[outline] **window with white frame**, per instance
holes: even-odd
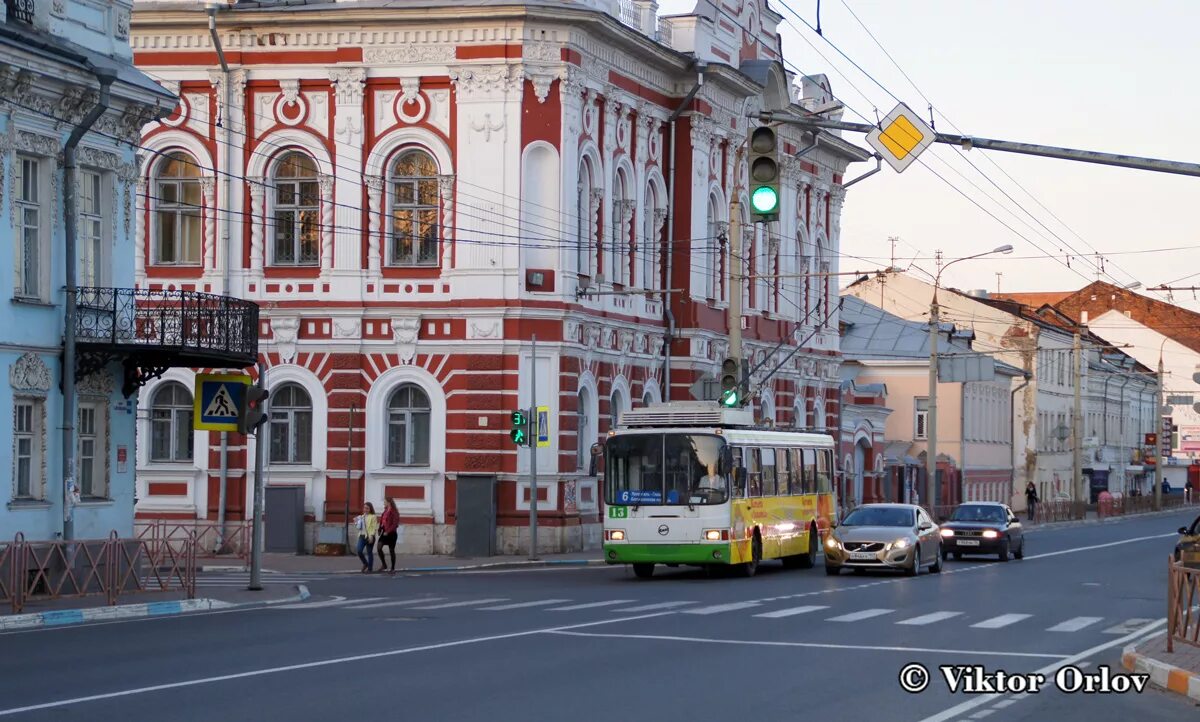
[[[610,283],[623,285],[628,283],[629,264],[628,259],[629,235],[629,223],[634,211],[632,202],[628,197],[628,184],[623,170],[618,169],[614,176],[612,197],[613,199],[611,225],[611,233],[606,274]]]
[[[703,298],[716,299],[719,286],[717,279],[720,272],[720,259],[723,249],[727,247],[727,240],[724,236],[725,232],[721,218],[721,210],[716,195],[711,195],[709,199],[707,221],[707,237],[701,241],[703,251],[698,254],[703,281],[700,290]]]
[[[14,293],[17,297],[45,300],[48,294],[49,253],[47,235],[50,219],[50,212],[46,203],[46,197],[43,161],[35,157],[17,154],[14,164],[15,209],[16,223],[14,228],[15,264]]]
[[[593,175],[590,162],[585,158],[580,162],[577,205],[576,248],[576,271],[581,276],[592,277],[594,273],[595,256],[593,231],[594,219],[592,207]]]
[[[312,407],[310,395],[296,383],[289,383],[284,385],[272,393],[272,400],[270,406],[270,464],[310,464],[312,455]]]
[[[151,405],[151,439],[150,458],[152,462],[173,463],[184,463],[193,461],[193,401],[191,393],[179,382],[169,382],[164,384],[155,392]]]
[[[658,261],[661,238],[656,233],[657,217],[660,212],[657,194],[653,185],[648,185],[644,206],[642,239],[639,245],[639,252],[641,263],[641,286],[646,289],[653,290],[658,288],[660,271]]]
[[[430,424],[431,408],[428,396],[422,389],[414,384],[404,384],[394,391],[388,401],[388,422],[386,456],[386,464],[390,466],[428,466],[430,455]]]
[[[201,261],[203,222],[203,193],[199,166],[187,153],[174,152],[169,154],[158,164],[153,197],[155,237],[154,248],[154,263],[162,265],[199,265]]]
[[[78,438],[78,480],[81,497],[106,498],[108,494],[108,467],[107,463],[108,443],[106,420],[107,402],[100,400],[94,401],[81,401],[78,408],[77,434]]]
[[[320,260],[319,204],[320,200],[316,163],[308,156],[299,152],[289,152],[276,164],[273,181],[275,191],[273,215],[274,228],[273,261],[274,265],[317,265]]]
[[[918,397],[914,399],[914,437],[917,439],[928,439],[928,413],[929,399],[926,397]]]
[[[13,400],[13,462],[14,498],[21,500],[36,500],[44,498],[44,469],[43,462],[45,434],[44,425],[44,400],[18,397]]]
[[[79,176],[78,268],[77,272],[78,284],[85,287],[106,286],[109,281],[111,261],[109,250],[111,243],[103,212],[105,194],[105,178],[101,173],[90,170],[82,170]]]
[[[590,412],[591,407],[589,393],[586,388],[580,388],[577,395],[577,471],[587,471],[590,467],[590,448],[595,437],[593,421]]]
[[[438,168],[434,159],[428,152],[418,149],[409,149],[401,153],[393,165],[391,174],[392,200],[391,232],[387,254],[387,264],[393,266],[437,266],[439,258],[439,199]]]
[[[616,428],[619,422],[621,413],[625,410],[625,398],[623,393],[618,389],[614,389],[611,394],[610,399],[610,410],[609,429],[611,430]]]

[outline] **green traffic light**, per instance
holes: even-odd
[[[739,401],[739,395],[736,389],[728,389],[723,394],[720,403],[726,407],[734,407],[738,405]]]
[[[776,211],[779,203],[779,199],[778,192],[773,188],[769,186],[760,186],[754,190],[751,196],[751,204],[755,212],[760,213],[771,213]]]
[[[510,434],[512,441],[518,445],[524,445],[526,442],[526,431],[522,428],[520,429],[513,429]]]

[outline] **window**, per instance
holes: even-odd
[[[405,384],[397,389],[391,396],[388,403],[388,423],[386,464],[390,466],[425,466],[429,465],[430,445],[430,402],[425,392],[414,384]]]
[[[919,397],[914,399],[914,437],[917,439],[927,439],[928,430],[927,426],[928,422],[928,398],[923,398]]]
[[[155,393],[151,406],[151,461],[170,463],[184,463],[193,461],[193,403],[191,394],[181,383],[169,382]]]
[[[595,216],[592,205],[593,177],[589,161],[585,158],[581,163],[579,176],[577,206],[576,249],[576,271],[581,276],[591,277],[594,273],[593,265],[595,261],[595,255],[593,251],[594,236],[593,231]]]
[[[388,250],[388,264],[395,266],[430,266],[438,264],[439,226],[439,196],[437,166],[431,155],[424,151],[413,149],[401,153],[392,168],[393,204],[391,237]]]
[[[787,451],[788,455],[788,462],[790,469],[790,473],[789,494],[796,495],[805,493],[804,488],[803,458],[801,449],[793,448]]]
[[[201,262],[203,193],[201,188],[199,166],[186,153],[176,152],[168,155],[160,164],[154,192],[156,229],[155,244],[155,263],[165,265],[197,265]]]
[[[762,492],[764,496],[776,496],[778,493],[776,467],[776,459],[775,450],[771,448],[763,448],[761,452],[763,483],[763,487]]]
[[[78,246],[78,285],[86,287],[105,286],[108,279],[109,258],[103,214],[104,178],[100,173],[84,170],[80,175]]]
[[[718,287],[717,276],[720,272],[719,260],[722,250],[726,247],[725,228],[720,219],[722,214],[716,196],[710,196],[708,207],[707,229],[707,238],[701,240],[702,245],[698,265],[704,277],[700,289],[703,298],[716,299]]]
[[[761,497],[763,492],[761,456],[760,449],[756,448],[748,448],[746,451],[746,460],[748,483],[748,497]]]
[[[309,394],[297,384],[285,384],[273,393],[270,405],[270,426],[269,430],[270,448],[270,463],[275,464],[311,464],[312,434],[312,406]]]
[[[108,447],[105,420],[106,401],[81,402],[78,409],[78,424],[77,428],[78,442],[78,481],[81,497],[103,498],[107,496],[107,459]]]
[[[652,394],[647,390],[643,395],[642,400],[642,406],[647,407],[651,406],[654,402],[654,398]]]
[[[739,473],[735,472],[734,477],[734,488],[733,495],[737,498],[746,498],[745,478]],[[744,454],[743,447],[733,447],[731,456],[732,462],[732,469],[737,470],[743,468],[743,461],[746,455]]]
[[[633,202],[628,199],[627,185],[624,172],[619,169],[614,176],[612,199],[611,235],[607,267],[607,273],[610,283],[627,285],[629,269],[628,257],[629,237],[629,223],[633,215]]]
[[[643,230],[640,254],[642,264],[641,271],[641,286],[646,289],[657,289],[659,281],[659,268],[658,261],[659,247],[661,240],[660,235],[656,231],[660,225],[663,212],[658,206],[657,195],[653,186],[648,186],[646,194],[646,201],[644,207]]]
[[[309,156],[296,152],[289,152],[276,166],[274,181],[275,193],[274,220],[274,243],[273,260],[276,265],[314,265],[319,263],[319,195],[316,164]]]
[[[817,450],[816,454],[817,458],[816,475],[816,491],[820,494],[831,493],[832,489],[832,459],[830,450]]]
[[[16,225],[14,229],[14,243],[16,250],[14,287],[16,296],[27,298],[44,298],[47,292],[45,277],[48,261],[45,245],[43,240],[49,219],[43,208],[43,194],[42,164],[39,159],[27,156],[18,155],[14,164],[15,205]]]
[[[803,493],[808,494],[815,494],[817,491],[817,464],[816,460],[817,450],[813,449],[802,449],[803,469]]]
[[[610,411],[609,430],[617,428],[620,419],[620,415],[624,410],[625,404],[624,397],[620,390],[613,390],[610,397]]]
[[[44,404],[42,400],[16,398],[14,402],[14,414],[13,418],[14,442],[13,456],[14,460],[14,497],[18,499],[41,499],[43,495],[43,464],[44,444],[43,421]]]
[[[590,418],[590,410],[589,395],[587,389],[579,389],[577,399],[577,471],[587,471],[590,467],[590,448],[595,437]]]

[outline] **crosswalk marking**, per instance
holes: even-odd
[[[393,606],[401,606],[440,601],[445,597],[425,597],[400,600],[379,601],[369,600],[355,600],[354,605],[347,605],[343,608],[350,609],[359,610],[379,608]],[[373,603],[362,604],[363,601],[369,601]]]
[[[622,599],[617,600],[613,600],[596,602],[579,604],[561,607],[552,608],[546,611],[574,611],[635,602],[637,600]]]
[[[558,604],[569,601],[569,599],[550,599],[534,601],[506,604],[506,605],[479,607],[483,610],[500,611],[523,608],[542,606],[553,604]]]
[[[1122,635],[1129,634],[1156,620],[1145,618],[1132,618],[1112,627],[1103,630],[1103,634]]]
[[[714,614],[759,606],[758,602],[749,602],[737,602],[683,610],[685,614],[705,615]]]
[[[507,598],[489,598],[485,599],[470,600],[432,605],[413,607],[410,609],[427,610],[432,610],[480,605],[498,602],[507,601]]]
[[[755,617],[768,618],[780,618],[802,614],[827,609],[827,605],[809,605],[783,609],[754,615]]]
[[[667,609],[694,604],[692,601],[676,601],[674,602],[665,602],[638,606],[613,610],[614,611],[623,613],[628,612],[638,612],[655,610],[660,609]]]
[[[963,612],[934,612],[898,622],[896,623],[900,625],[910,625],[919,626],[926,625],[961,615]]]
[[[826,621],[835,622],[853,622],[887,614],[895,611],[891,609],[874,608],[876,609],[867,609],[827,619]]]
[[[1054,632],[1075,632],[1101,621],[1103,617],[1091,617],[1083,616],[1067,620],[1047,629],[1047,631]]]
[[[335,607],[366,602],[378,601],[384,599],[382,596],[375,598],[352,599],[338,598],[315,602],[302,602],[291,604],[286,604],[273,607],[276,609],[309,609]]]
[[[1033,616],[1028,614],[1005,614],[971,625],[973,628],[994,629],[1005,627]]]

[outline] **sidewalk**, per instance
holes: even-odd
[[[1129,645],[1123,651],[1122,664],[1125,669],[1132,672],[1150,674],[1152,684],[1180,694],[1200,703],[1200,647],[1176,641],[1173,653],[1166,652],[1166,633],[1157,636],[1138,645]]]
[[[537,561],[532,561],[525,555],[513,555],[463,558],[443,555],[403,555],[396,557],[397,573],[437,572],[534,567],[600,565],[604,563],[599,549],[559,554],[541,554]],[[294,573],[359,574],[362,566],[356,555],[324,556],[263,553],[262,569],[271,572]],[[238,564],[222,564],[218,561],[200,563],[201,571],[240,571],[244,568]],[[380,569],[380,559],[376,557],[376,570]]]

